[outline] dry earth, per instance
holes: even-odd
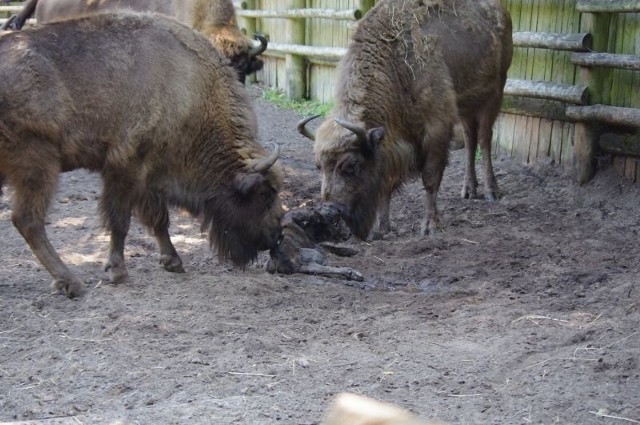
[[[425,239],[417,238],[424,191],[414,182],[397,195],[392,206],[392,233],[386,240],[369,243],[350,241],[361,253],[353,258],[330,257],[331,264],[355,267],[366,276],[363,284],[304,275],[276,276],[265,273],[266,254],[244,272],[216,261],[194,219],[175,213],[171,231],[188,273],[168,274],[158,265],[154,239],[134,222],[125,251],[132,280],[124,286],[109,285],[102,268],[109,242],[95,218],[100,179],[83,171],[65,174],[50,213],[49,235],[63,257],[91,288],[86,296],[73,301],[49,292],[49,277],[10,222],[10,189],[0,203],[0,421],[40,420],[50,424],[187,424],[317,424],[335,393],[349,391],[395,403],[422,416],[459,424],[623,424],[640,422],[640,246],[638,242],[640,190],[605,169],[590,183],[577,188],[561,168],[546,164],[529,167],[501,157],[495,161],[502,199],[496,204],[458,198],[463,170],[462,151],[453,151],[439,197],[446,227],[442,234]],[[309,143],[295,132],[296,114],[257,99],[262,143],[280,142],[287,184],[281,198],[293,208],[319,195],[319,182]]]

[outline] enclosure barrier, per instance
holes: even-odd
[[[612,13],[640,13],[640,0],[577,0],[576,9],[583,14],[586,29],[602,36],[596,43],[594,47],[595,52],[571,54],[571,62],[580,67],[580,80],[589,87],[592,98],[592,105],[567,107],[567,116],[577,121],[574,145],[575,159],[579,182],[584,182],[590,179],[595,172],[594,155],[596,145],[605,152],[628,157],[640,154],[640,138],[637,133],[640,128],[640,109],[605,105],[601,101],[601,95],[606,76],[600,69],[618,69],[640,71],[640,56],[632,55],[606,53],[609,31],[603,31],[607,28]],[[633,128],[636,134],[631,134],[627,131],[614,131],[602,130],[603,124],[619,128]],[[633,164],[633,179],[636,178],[636,164]]]

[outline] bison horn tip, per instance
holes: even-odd
[[[254,39],[259,41],[260,45],[253,48],[249,50],[249,56],[252,57],[259,55],[264,52],[267,48],[268,42],[266,38],[260,34],[255,33],[257,34],[254,34]]]
[[[273,152],[267,157],[256,163],[254,167],[254,171],[261,174],[265,174],[274,164],[278,160],[280,152],[280,145],[275,143],[271,143],[271,145]]]
[[[300,121],[297,125],[298,132],[304,136],[314,141],[315,141],[315,133],[312,131],[306,128],[306,124],[312,120],[317,118],[321,116],[319,113],[318,115],[314,115],[306,118]]]

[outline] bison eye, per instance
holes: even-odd
[[[342,161],[339,165],[339,169],[342,174],[350,176],[354,176],[358,174],[359,168],[357,162],[356,162],[352,160],[347,160],[349,161]]]

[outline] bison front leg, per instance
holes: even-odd
[[[442,143],[437,143],[437,139],[433,141],[433,150],[428,154],[426,162],[422,172],[422,179],[426,194],[426,200],[424,217],[420,229],[420,236],[424,237],[429,234],[435,234],[441,227],[440,215],[437,206],[437,195],[447,161],[448,145],[448,135]]]
[[[465,173],[461,193],[461,197],[464,199],[474,199],[477,195],[477,188],[478,184],[475,166],[477,148],[478,144],[478,136],[477,131],[478,127],[475,121],[475,118],[470,118],[463,123],[464,133],[464,139],[466,154],[466,162]]]
[[[19,181],[14,181],[15,187],[15,196],[13,205],[12,222],[29,245],[34,254],[54,279],[51,287],[57,291],[62,291],[70,298],[78,296],[84,292],[85,286],[64,264],[49,241],[45,229],[45,218],[47,209],[56,187],[57,179],[57,170],[37,170],[35,163],[30,173],[25,173]]]
[[[103,220],[105,226],[110,233],[110,243],[108,259],[104,269],[111,273],[111,280],[113,284],[119,284],[124,282],[128,279],[128,274],[124,258],[124,252],[125,240],[130,227],[132,198],[134,196],[134,185],[131,180],[124,178],[127,174],[126,171],[114,172],[103,173],[104,186],[99,205]]]
[[[491,146],[493,133],[492,126],[496,118],[496,113],[487,111],[486,113],[482,115],[479,121],[478,132],[478,140],[482,153],[484,184],[484,198],[492,203],[498,199],[498,188],[493,169],[491,153]],[[497,106],[495,110],[499,110],[499,106]],[[499,101],[497,104],[500,105]]]
[[[181,273],[185,272],[182,261],[171,241],[168,230],[170,222],[169,213],[165,200],[161,197],[154,194],[149,194],[142,206],[138,207],[138,215],[143,224],[153,231],[159,246],[160,252],[159,261],[166,271]]]

